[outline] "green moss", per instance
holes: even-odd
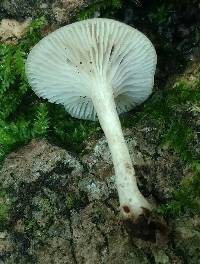
[[[39,103],[36,113],[36,118],[34,120],[33,125],[33,129],[32,136],[36,136],[38,135],[42,136],[46,134],[49,128],[50,123],[49,118],[49,116],[47,104],[43,103],[41,103],[40,105]]]
[[[69,210],[73,208],[75,201],[74,203],[74,198],[72,196],[68,196],[65,201],[65,206],[66,204],[67,209],[69,209]]]
[[[34,219],[29,219],[24,222],[25,224],[25,230],[26,232],[30,232],[30,231],[34,234],[38,229],[38,224],[36,220]]]
[[[32,100],[30,100],[31,90],[27,82],[25,74],[24,65],[27,54],[32,46],[41,38],[40,28],[45,25],[46,21],[43,17],[35,20],[30,27],[25,37],[16,45],[10,45],[0,44],[0,81],[1,85],[0,90],[0,147],[0,160],[14,147],[20,144],[25,143],[34,136],[45,132],[38,129],[38,124],[41,120],[40,112],[42,108],[36,104],[31,106]],[[30,107],[24,108],[25,105],[30,103]]]
[[[193,77],[195,81],[191,83],[185,75],[181,80],[177,81],[173,87],[170,86],[164,93],[163,98],[156,101],[145,106],[145,112],[153,121],[161,131],[160,136],[160,145],[166,145],[172,151],[177,153],[191,169],[193,173],[193,177],[182,181],[178,190],[174,190],[174,199],[170,202],[161,206],[158,210],[159,214],[166,216],[168,215],[175,216],[180,213],[188,212],[192,213],[199,213],[200,211],[199,201],[200,197],[200,160],[195,153],[195,149],[191,145],[197,133],[198,125],[195,121],[195,119],[190,110],[194,105],[199,104],[200,96],[200,87],[199,83],[200,79],[200,72],[198,68],[197,72],[197,76]]]
[[[87,197],[85,193],[81,192],[80,191],[78,196],[73,194],[69,195],[71,194],[67,195],[67,196],[65,200],[65,204],[67,209],[70,210],[73,208],[74,209],[78,210],[80,208],[84,207],[84,205],[88,203],[87,201]]]
[[[0,192],[0,229],[1,231],[1,227],[2,227],[6,225],[8,221],[10,216],[10,212],[12,203],[10,196],[8,195],[6,191],[2,190]]]
[[[154,24],[158,26],[162,26],[163,24],[168,25],[169,25],[170,21],[171,13],[173,9],[173,6],[168,3],[163,3],[159,5],[157,5],[153,8],[155,9],[152,9],[148,16],[149,20]]]
[[[51,135],[54,139],[54,140],[59,142],[63,145],[61,146],[66,146],[71,149],[72,149],[77,152],[82,152],[83,148],[83,143],[85,139],[89,137],[92,134],[99,131],[100,130],[99,123],[95,122],[80,120],[73,118],[68,114],[66,112],[62,106],[55,105],[51,105],[50,112],[51,120],[51,124],[53,132]]]
[[[54,216],[59,217],[59,213],[58,213],[60,209],[58,204],[57,204],[55,200],[48,198],[41,197],[37,196],[39,197],[34,197],[31,206],[31,208],[28,214],[24,217],[23,221],[24,225],[25,232],[30,235],[28,236],[38,237],[36,238],[42,241],[46,238],[49,226],[51,226],[54,220]]]
[[[183,180],[180,185],[179,189],[174,191],[174,196],[173,200],[167,203],[162,205],[158,208],[157,213],[165,217],[176,217],[184,213],[188,213],[192,215],[199,214],[200,212],[199,200],[200,198],[200,174],[195,174],[191,179]]]
[[[24,67],[26,57],[33,45],[35,45],[41,38],[41,30],[46,25],[46,21],[44,17],[42,17],[33,21],[25,37],[16,45],[10,45],[0,44],[0,81],[1,85],[0,90],[0,161],[4,158],[6,154],[14,148],[29,141],[33,138],[38,137],[47,137],[69,148],[79,152],[82,150],[83,141],[93,132],[99,129],[97,123],[75,120],[69,116],[61,105],[56,106],[36,97],[34,93],[27,82]]]
[[[200,201],[200,159],[196,153],[195,147],[191,146],[191,142],[195,142],[195,138],[199,130],[200,121],[199,117],[200,95],[200,66],[196,65],[190,65],[190,71],[181,76],[174,82],[167,85],[160,95],[160,93],[155,93],[143,106],[142,111],[137,111],[133,114],[129,114],[125,117],[122,117],[122,122],[123,126],[130,127],[137,125],[137,123],[144,119],[157,128],[160,136],[158,144],[177,154],[191,169],[193,175],[190,179],[184,180],[180,183],[179,188],[180,189],[174,190],[173,200],[165,204],[161,205],[157,212],[164,216],[175,216],[182,213],[188,212],[192,214],[200,212],[199,199]],[[196,111],[198,117],[194,117],[192,109]]]
[[[52,204],[52,201],[50,199],[44,198],[43,199],[41,198],[38,204],[38,207],[40,208],[37,208],[45,214],[52,214],[54,210],[55,204]]]

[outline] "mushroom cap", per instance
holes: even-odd
[[[112,88],[118,114],[131,110],[132,108],[146,100],[152,91],[157,58],[155,50],[151,42],[144,34],[133,28],[123,23],[114,20],[101,18],[96,18],[78,22],[62,27],[45,37],[34,46],[27,59],[26,64],[26,73],[29,83],[37,95],[54,103],[63,104],[66,110],[74,117],[81,119],[96,120],[96,115],[91,96],[91,90],[95,88],[95,82],[102,79],[107,86]]]

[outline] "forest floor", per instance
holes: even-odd
[[[41,17],[41,6],[33,4],[35,18],[24,19],[29,16],[26,0],[15,1],[15,5],[10,5],[4,0],[1,7],[0,18],[14,18],[18,21],[4,21],[0,27],[0,82],[0,156],[1,160],[0,181],[0,263],[43,263],[108,263],[115,264],[150,263],[163,264],[172,263],[197,264],[200,258],[200,220],[199,216],[200,178],[200,48],[199,6],[196,0],[193,5],[188,5],[184,0],[181,6],[175,1],[145,4],[138,6],[132,1],[124,7],[109,6],[109,10],[97,4],[90,7],[90,1],[80,1],[81,7],[76,6],[74,15],[67,18],[63,15],[68,7],[64,1],[54,1],[54,6],[45,5],[43,11],[47,18]],[[165,221],[167,229],[154,232],[132,229],[121,222],[118,210],[118,200],[114,182],[114,173],[109,150],[104,136],[98,123],[77,120],[70,117],[61,106],[56,106],[37,98],[26,81],[24,66],[25,59],[32,46],[50,31],[65,23],[94,13],[94,8],[103,16],[118,19],[136,27],[147,35],[155,45],[158,56],[158,63],[153,94],[143,105],[121,116],[123,130],[136,171],[139,189],[155,207],[155,214]]]

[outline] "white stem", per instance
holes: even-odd
[[[101,80],[95,85],[97,85],[92,92],[92,98],[94,106],[98,116],[99,121],[107,139],[108,143],[111,153],[113,161],[115,171],[116,179],[116,184],[118,192],[120,204],[120,209],[122,213],[125,218],[130,217],[137,219],[139,215],[144,214],[143,208],[151,210],[150,205],[140,192],[137,186],[136,178],[135,173],[129,153],[127,146],[124,139],[119,118],[116,109],[112,88],[110,87]]]

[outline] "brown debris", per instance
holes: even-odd
[[[25,22],[19,22],[13,19],[4,19],[1,21],[0,28],[0,43],[11,44],[15,44],[19,41],[18,40],[22,38],[22,37],[25,33],[28,27],[30,26],[31,22],[31,18],[29,18],[24,21]]]

